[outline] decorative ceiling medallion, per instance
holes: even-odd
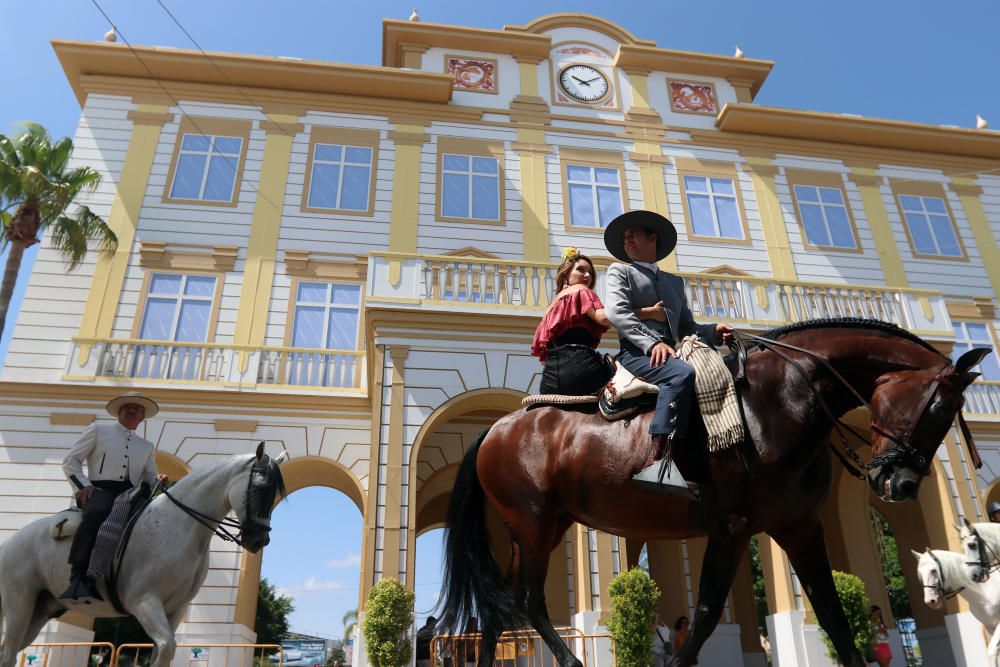
[[[490,93],[497,93],[497,60],[481,58],[471,58],[456,56],[446,56],[446,71],[453,75],[453,89],[466,91]]]
[[[582,46],[573,46],[571,47],[566,47],[558,49],[556,53],[570,55],[584,55],[597,57],[606,60],[610,59],[607,54],[600,52],[588,47]]]
[[[714,115],[718,112],[717,98],[713,84],[702,82],[678,81],[668,81],[671,100],[671,110],[675,112]]]

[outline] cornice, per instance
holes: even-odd
[[[715,77],[737,81],[748,86],[752,95],[756,95],[774,65],[772,61],[706,54],[658,48],[653,46],[621,44],[614,65],[626,70],[645,70]]]
[[[961,128],[946,128],[937,126],[892,120],[848,117],[839,114],[776,108],[745,104],[726,104],[719,115],[716,125],[723,132],[837,143],[883,149],[901,150],[994,160],[1000,159],[1000,132]]]
[[[624,28],[604,18],[594,15],[575,12],[568,13],[555,13],[542,16],[523,26],[505,25],[504,30],[510,32],[528,34],[537,34],[564,27],[589,29],[607,35],[621,44],[631,44],[654,47],[656,41],[638,38]]]
[[[383,19],[382,60],[383,67],[404,67],[404,47],[416,44],[461,51],[500,53],[520,58],[543,60],[548,58],[552,43],[550,37],[541,35],[439,24],[391,19]]]
[[[53,40],[52,45],[81,106],[86,98],[87,91],[83,83],[85,77],[107,77],[137,80],[153,80],[143,63],[151,70],[156,78],[167,83],[168,91],[173,83],[202,84],[228,88],[232,85],[286,91],[347,95],[446,104],[451,99],[452,78],[449,74],[395,69],[383,67],[304,60],[289,60],[275,57],[217,52],[205,54],[194,50],[141,46],[128,47],[122,44],[68,40]],[[141,63],[132,51],[142,58]]]

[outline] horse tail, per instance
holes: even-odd
[[[444,570],[444,588],[439,607],[442,613],[441,626],[453,632],[463,632],[471,618],[479,616],[479,628],[488,629],[510,626],[513,620],[515,626],[524,625],[524,615],[515,602],[514,594],[505,581],[491,551],[486,519],[486,497],[477,472],[477,458],[480,447],[489,431],[485,430],[479,436],[466,453],[460,465],[450,499],[445,537]]]

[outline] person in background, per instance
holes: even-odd
[[[892,652],[889,643],[889,638],[888,629],[882,617],[882,613],[880,607],[876,605],[871,605],[870,610],[870,618],[873,626],[875,638],[873,645],[873,650],[875,661],[880,667],[889,667],[892,657]]]
[[[690,627],[690,623],[688,617],[684,616],[680,616],[675,622],[673,636],[673,654],[677,655],[687,638]],[[696,659],[693,664],[698,664]]]
[[[661,615],[657,613],[653,622],[651,638],[652,663],[653,667],[666,667],[667,661],[673,654],[673,648],[671,640],[670,631],[662,619]]]
[[[424,625],[416,632],[416,660],[417,667],[429,667],[431,658],[431,642],[435,633],[437,619],[433,616],[429,616]]]
[[[989,522],[1000,523],[1000,501],[992,501],[989,505],[988,512]]]

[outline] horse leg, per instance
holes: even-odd
[[[26,645],[33,641],[41,627],[37,627],[34,634],[29,634],[29,629],[35,625],[35,601],[30,594],[20,591],[14,591],[11,586],[7,586],[2,599],[3,638],[0,647],[0,667],[13,667],[18,652]]]
[[[67,610],[59,604],[54,596],[48,590],[40,592],[36,599],[29,622],[18,649],[20,652],[33,643],[47,622],[64,614]]]
[[[544,586],[551,554],[554,549],[562,540],[572,521],[562,518],[537,517],[531,526],[519,525],[517,531],[512,531],[519,546],[520,583],[526,594],[527,616],[532,625],[552,652],[559,667],[582,667],[580,660],[576,658],[557,633],[548,616],[544,591]]]
[[[865,667],[866,663],[854,644],[852,632],[836,591],[821,523],[817,521],[809,525],[797,526],[772,536],[785,551],[796,575],[804,587],[820,625],[831,639],[837,651],[841,664],[845,667]]]
[[[709,536],[703,560],[698,592],[698,599],[689,636],[671,663],[671,667],[687,667],[696,663],[698,652],[714,631],[722,614],[737,569],[750,541],[746,538],[724,538],[716,536]]]
[[[988,667],[1000,667],[1000,661],[998,661],[998,656],[1000,656],[1000,625],[993,632],[987,647]]]
[[[171,621],[165,611],[161,600],[148,595],[139,600],[137,604],[131,605],[132,613],[155,644],[154,654],[150,663],[152,667],[169,667],[176,650],[176,642]]]

